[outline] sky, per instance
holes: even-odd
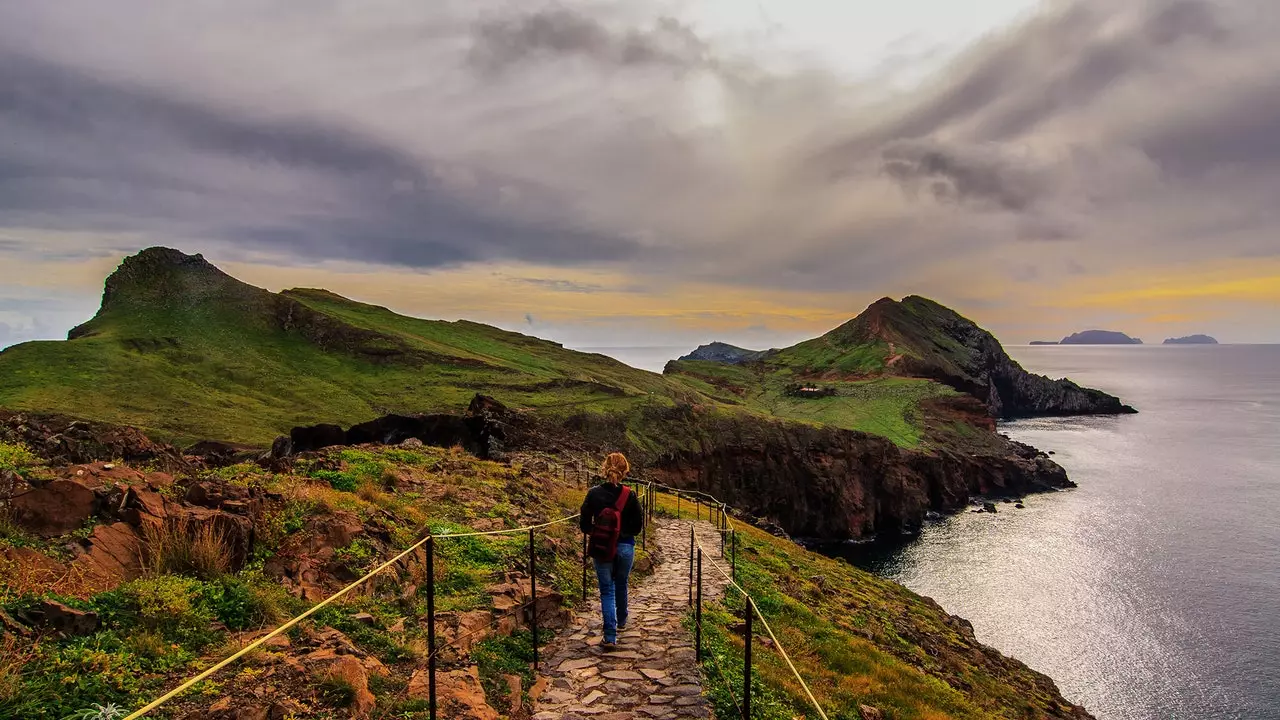
[[[756,348],[785,346],[835,327],[880,297],[921,294],[950,305],[1013,344],[1094,328],[1121,330],[1149,341],[1204,331],[1226,342],[1280,342],[1280,19],[1272,0],[898,0],[891,2],[796,0],[520,0],[205,1],[65,0],[56,3],[0,2],[0,345],[59,337],[95,312],[103,278],[128,254],[155,244],[198,253],[244,281],[272,289],[316,286],[422,317],[478,320],[583,347],[695,345],[717,339]]]

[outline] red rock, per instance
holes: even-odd
[[[478,668],[474,665],[468,669],[437,673],[437,700],[441,716],[456,720],[498,720],[500,716],[487,702],[479,678]],[[426,670],[418,670],[412,676],[408,690],[409,698],[426,699],[429,695],[428,674]]]
[[[354,697],[351,709],[353,718],[369,718],[377,701],[368,688],[368,675],[363,665],[355,657],[348,655],[340,655],[325,659],[314,667],[313,673],[320,679],[333,678],[348,684],[354,690]]]
[[[90,537],[87,550],[72,563],[72,571],[82,573],[84,579],[90,588],[99,591],[111,589],[123,582],[142,576],[141,549],[140,538],[131,526],[123,522],[109,525],[98,525]]]
[[[96,513],[98,503],[96,495],[91,489],[76,481],[57,479],[40,488],[35,488],[19,495],[9,502],[14,521],[22,527],[43,537],[55,537],[66,534],[80,527]]]
[[[97,614],[91,611],[77,610],[54,600],[42,600],[34,607],[24,613],[24,617],[28,618],[33,625],[53,630],[72,637],[90,635],[99,628],[99,619]]]

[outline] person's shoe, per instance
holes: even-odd
[[[606,640],[601,642],[600,646],[603,651],[608,652],[616,651],[618,647],[617,643],[613,641],[608,641]]]

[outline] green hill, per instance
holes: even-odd
[[[558,344],[468,321],[448,322],[414,319],[319,290],[289,290],[277,294],[239,282],[199,257],[156,247],[126,259],[107,281],[99,314],[70,333],[68,341],[28,342],[0,352],[0,407],[64,412],[75,416],[137,426],[163,437],[182,441],[205,438],[262,444],[295,425],[323,422],[350,424],[389,412],[458,411],[481,389],[514,406],[537,408],[552,414],[625,408],[647,403],[670,404],[693,393],[681,384],[600,355],[569,351]]]
[[[992,415],[1063,414],[1124,411],[1117,399],[1061,381],[1029,375],[1009,359],[993,336],[962,316],[925,298],[881,299],[856,318],[822,336],[779,351],[696,354],[670,364],[663,376],[643,371],[601,355],[571,351],[556,343],[468,321],[447,322],[411,318],[314,288],[272,293],[234,279],[200,257],[153,247],[125,260],[106,281],[101,309],[94,318],[70,332],[68,341],[27,342],[0,352],[0,408],[47,411],[139,427],[161,438],[182,442],[211,439],[262,445],[294,426],[323,422],[350,425],[382,414],[460,411],[477,391],[556,420],[581,415],[620,419],[628,442],[660,454],[671,441],[672,427],[647,427],[652,411],[688,405],[724,414],[783,418],[882,435],[907,448],[989,439],[972,425],[991,425],[965,396],[978,398]]]
[[[992,417],[1123,413],[1134,411],[1109,394],[1027,372],[1006,354],[995,337],[972,321],[931,300],[910,295],[899,302],[883,297],[854,319],[821,336],[784,349],[756,353],[741,349],[729,360],[684,359],[667,364],[666,375],[692,380],[705,392],[727,402],[737,402],[782,417],[831,425],[884,436],[907,448],[929,443],[947,445],[979,439],[968,422],[955,423],[956,419],[986,414]],[[986,409],[975,408],[970,399],[977,399]]]

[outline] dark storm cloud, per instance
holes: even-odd
[[[995,146],[982,146],[959,150],[937,142],[897,142],[883,151],[883,171],[906,188],[917,191],[924,186],[937,200],[967,203],[1013,211],[1027,211],[1048,191],[1046,180],[1032,168],[1000,153]]]
[[[662,16],[645,29],[612,29],[598,19],[566,7],[557,7],[537,11],[517,17],[500,17],[482,21],[477,27],[471,53],[471,61],[485,70],[498,70],[526,60],[562,56],[578,56],[593,62],[621,65],[654,65],[678,68],[692,68],[709,65],[709,47],[690,28],[674,18]]]
[[[0,54],[0,136],[10,141],[0,144],[0,207],[9,223],[60,228],[139,229],[163,233],[200,234],[307,257],[348,258],[422,267],[501,257],[560,263],[620,259],[631,251],[630,241],[578,229],[555,216],[553,199],[541,198],[543,217],[506,217],[496,209],[501,195],[521,185],[497,176],[482,177],[464,195],[442,186],[431,163],[342,126],[315,118],[260,119],[230,109],[167,97],[155,90],[96,77],[91,73],[10,52]]]
[[[910,286],[919,279],[960,284],[1001,261],[1040,268],[1042,283],[1069,273],[1060,257],[1040,263],[1036,253],[1072,253],[1083,269],[1139,268],[1152,261],[1193,262],[1266,250],[1280,234],[1280,43],[1273,0],[1054,0],[1030,20],[978,42],[915,91],[885,95],[850,84],[822,67],[779,72],[769,51],[728,53],[656,4],[641,2],[566,2],[537,9],[495,0],[385,3],[376,15],[343,0],[316,5],[67,1],[0,4],[0,140],[0,218],[7,227],[107,235],[110,242],[218,243],[244,253],[283,255],[282,262],[346,259],[424,267],[489,260],[549,264],[622,263],[638,289],[658,294],[666,282],[707,282],[810,292]],[[555,278],[535,281],[562,292],[592,291]]]

